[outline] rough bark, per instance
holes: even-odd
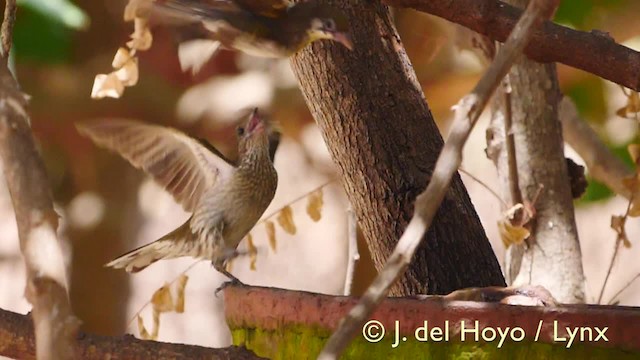
[[[199,346],[141,340],[129,335],[114,337],[106,337],[83,333],[79,333],[77,345],[74,350],[75,358],[89,360],[94,359],[98,360],[109,359],[192,359],[261,359],[246,348],[233,346],[226,348],[213,349]],[[6,356],[19,359],[35,359],[35,352],[33,328],[30,321],[30,316],[18,314],[0,309],[0,356]]]
[[[502,189],[508,189],[512,181],[517,180],[522,199],[532,202],[539,190],[540,185],[544,186],[534,205],[536,210],[531,226],[531,236],[527,243],[511,245],[508,250],[505,273],[508,282],[514,286],[529,284],[541,285],[548,289],[558,301],[566,303],[585,302],[584,277],[580,247],[576,227],[570,186],[563,149],[562,127],[558,117],[558,106],[561,96],[558,84],[555,64],[540,64],[524,58],[516,62],[509,75],[511,94],[506,98],[504,90],[497,93],[492,122],[488,132],[488,152],[496,164]],[[517,179],[509,174],[508,153],[505,138],[506,101],[511,98],[512,131],[515,145],[515,158],[517,165]],[[503,191],[507,203],[517,204],[512,191]],[[510,0],[511,3],[522,7],[526,6],[527,0]]]
[[[388,8],[376,1],[334,1],[349,17],[355,49],[351,52],[335,44],[324,42],[315,43],[292,58],[292,65],[311,111],[318,124],[343,180],[343,184],[368,244],[378,272],[383,267],[412,215],[415,197],[426,187],[443,144],[442,138],[434,122],[411,65],[390,17]],[[397,296],[421,293],[444,294],[460,288],[476,286],[503,285],[504,281],[494,254],[459,176],[456,176],[431,228],[404,276],[392,288],[390,294]]]

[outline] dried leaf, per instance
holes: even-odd
[[[139,334],[140,338],[141,338],[145,340],[151,340],[151,336],[145,327],[143,318],[139,315],[138,314],[137,319]]]
[[[639,217],[640,215],[640,194],[636,193],[633,198],[633,201],[630,207],[628,214],[629,217]]]
[[[170,290],[168,284],[166,284],[155,291],[152,297],[151,302],[154,310],[160,313],[165,312],[173,311],[174,305]]]
[[[275,226],[273,222],[271,221],[266,221],[265,225],[267,233],[268,239],[269,244],[274,253],[276,252],[276,247]]]
[[[140,18],[136,18],[134,25],[134,32],[131,36],[131,40],[126,44],[130,49],[135,50],[143,51],[147,50],[152,46],[153,38],[151,32],[148,27],[148,20]]]
[[[185,304],[185,290],[189,277],[183,273],[179,278],[176,284],[176,298],[174,306],[174,311],[177,313],[183,313]]]
[[[135,85],[138,81],[139,72],[138,71],[138,62],[137,58],[133,58],[125,64],[118,70],[114,72],[117,78],[121,81],[123,85],[127,86],[131,86]]]
[[[520,244],[530,236],[529,230],[524,227],[530,220],[535,210],[532,204],[526,207],[523,203],[518,203],[507,210],[502,214],[503,218],[498,221],[499,232],[504,245],[508,248],[510,246],[516,244]]]
[[[522,226],[512,225],[508,220],[504,219],[499,221],[498,222],[498,226],[500,235],[505,247],[509,248],[508,247],[515,244],[520,244],[526,240],[530,235],[529,230]]]
[[[624,93],[627,97],[627,104],[623,107],[617,110],[616,113],[617,115],[625,118],[638,120],[640,112],[640,94],[631,90],[629,94]]]
[[[151,335],[151,340],[157,340],[159,332],[160,322],[160,312],[159,312],[154,309],[153,310],[152,317],[153,321],[153,325]]]
[[[611,217],[611,222],[610,227],[618,234],[618,238],[622,240],[623,244],[626,248],[631,248],[631,243],[628,238],[625,227],[626,219],[624,216],[615,215]]]
[[[253,242],[252,235],[249,233],[247,236],[247,243],[248,251],[250,258],[250,270],[254,271],[256,270],[257,254],[257,249],[254,244]]]
[[[314,192],[308,196],[308,201],[306,210],[309,216],[312,220],[316,222],[321,219],[321,212],[323,205],[323,194],[322,189],[319,189]]]
[[[293,215],[292,210],[290,206],[287,206],[282,209],[278,215],[277,220],[280,226],[288,233],[292,235],[296,234],[296,228],[295,224],[293,220]]]
[[[120,47],[117,51],[112,62],[112,66],[115,70],[120,68],[132,59],[131,52],[130,54],[129,50],[123,47]]]
[[[636,166],[640,165],[638,162],[640,161],[640,144],[629,144],[627,148],[628,151],[633,161],[636,165]]]
[[[91,97],[95,99],[105,98],[103,97],[119,98],[122,94],[124,90],[124,85],[113,72],[110,74],[100,74],[96,75],[91,93]]]

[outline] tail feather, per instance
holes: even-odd
[[[188,255],[183,252],[181,244],[188,240],[185,236],[189,230],[189,220],[182,225],[168,234],[157,240],[149,244],[142,246],[127,253],[113,260],[104,266],[117,269],[124,269],[128,272],[136,273],[144,269],[155,262],[162,259],[170,259]]]

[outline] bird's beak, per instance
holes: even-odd
[[[337,32],[333,34],[333,39],[338,42],[345,46],[348,50],[353,50],[353,43],[349,34],[347,33]]]
[[[249,121],[246,127],[248,132],[252,134],[257,131],[260,131],[264,129],[264,123],[262,118],[259,114],[258,112],[258,108],[254,108],[254,109],[251,114],[250,117]]]

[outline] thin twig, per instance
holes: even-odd
[[[462,149],[473,127],[490,98],[528,41],[534,28],[553,12],[558,4],[559,0],[533,0],[529,5],[494,61],[471,93],[463,98],[456,107],[454,119],[450,134],[436,163],[432,177],[425,191],[416,198],[414,214],[393,252],[384,267],[357,304],[352,309],[329,339],[319,356],[322,360],[338,358],[346,348],[367,318],[371,315],[397,278],[404,272],[422,239],[443,199],[453,176],[462,161]]]
[[[640,273],[638,273],[632,278],[617,292],[612,296],[610,301],[608,303],[609,305],[613,304],[617,297],[623,292],[629,288],[634,281],[640,278]]]
[[[348,244],[347,265],[345,277],[345,283],[343,295],[347,296],[351,294],[352,287],[355,270],[355,265],[360,257],[358,250],[357,233],[357,221],[355,213],[351,207],[347,210],[348,234]]]
[[[180,279],[196,265],[202,260],[195,260],[191,265],[186,268],[167,284],[163,285],[166,286],[170,286]],[[131,317],[127,324],[127,328],[129,328],[142,312],[145,308],[151,304],[152,300],[153,299],[150,299],[140,307],[138,311]]]
[[[606,275],[605,279],[602,286],[598,299],[597,303],[601,304],[604,293],[606,287],[612,271],[615,261],[616,260],[621,246],[623,242],[623,239],[620,233],[618,233],[614,247],[614,252],[611,259]],[[627,206],[626,211],[623,217],[621,226],[623,232],[630,210],[631,206],[633,202],[633,194],[628,202]]]
[[[487,190],[502,204],[507,208],[509,207],[505,201],[499,196],[495,190],[494,190],[488,185],[474,175],[468,171],[462,168],[457,169],[462,173],[469,177]]]
[[[512,105],[511,98],[512,91],[508,74],[503,81],[504,86],[505,108],[504,128],[505,134],[505,141],[508,165],[508,173],[509,189],[511,197],[511,206],[523,203],[523,199],[519,184],[519,179],[515,146],[513,123]],[[518,211],[516,216],[522,217],[524,213]],[[521,218],[513,220],[517,222],[522,220]]]
[[[0,36],[1,42],[0,54],[3,58],[5,65],[8,61],[10,52],[12,44],[12,40],[13,28],[16,16],[16,0],[5,0],[5,4],[4,19],[1,28],[1,32]]]

